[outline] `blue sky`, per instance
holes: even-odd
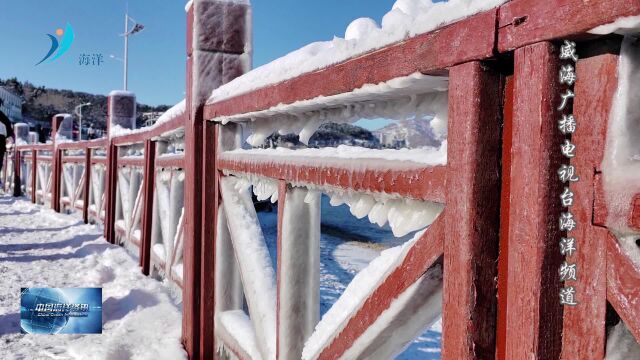
[[[0,0],[0,33],[3,39],[0,54],[0,78],[17,77],[21,80],[27,80],[37,85],[100,94],[122,88],[122,63],[109,58],[110,53],[122,58],[123,47],[122,38],[117,35],[123,31],[125,0]],[[186,20],[183,0],[128,0],[130,15],[147,28],[130,39],[130,63],[129,88],[136,93],[140,102],[153,105],[178,103],[184,96],[185,80],[185,32]],[[254,65],[259,66],[313,41],[330,39],[334,36],[343,36],[346,28],[353,19],[360,17],[373,17],[378,23],[393,4],[395,0],[324,0],[320,1],[284,0],[253,0],[254,34]],[[63,28],[68,21],[74,27],[76,38],[69,52],[56,61],[34,66],[50,49],[50,41],[46,34],[54,34],[57,28]],[[81,54],[102,54],[105,61],[101,66],[80,66],[79,61]]]

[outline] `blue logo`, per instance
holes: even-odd
[[[93,334],[102,332],[102,288],[97,288],[21,288],[20,324],[22,333],[41,334],[73,333],[78,334]]]
[[[75,36],[74,30],[68,22],[65,29],[60,28],[55,31],[56,36],[50,34],[46,34],[51,41],[51,47],[49,51],[46,55],[41,61],[36,64],[36,66],[46,61],[49,63],[57,59],[66,53],[70,48],[74,40]],[[61,38],[60,42],[57,38]]]

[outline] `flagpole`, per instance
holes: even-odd
[[[125,43],[124,48],[125,46],[124,53],[124,90],[127,91],[128,89],[128,35],[129,37],[128,31],[129,33],[128,26],[129,20],[128,13],[128,9],[125,15],[125,22],[124,43]]]

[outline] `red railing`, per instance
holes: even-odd
[[[243,44],[228,44],[224,32],[201,33],[207,29],[223,28],[234,34],[245,32],[245,20],[213,26],[193,26],[224,19],[210,19],[207,6],[224,6],[218,1],[196,1],[188,13],[187,101],[185,114],[148,130],[91,142],[20,146],[6,159],[3,172],[5,191],[12,191],[14,177],[34,202],[50,202],[56,210],[83,211],[86,220],[104,221],[106,240],[135,250],[144,273],[165,276],[183,289],[183,341],[190,358],[212,359],[220,348],[240,358],[299,358],[307,346],[306,358],[356,358],[391,353],[411,338],[403,335],[412,321],[383,322],[385,315],[422,314],[424,302],[439,293],[426,279],[442,285],[443,359],[605,358],[605,317],[619,316],[636,339],[640,339],[640,268],[621,248],[606,220],[612,216],[604,200],[602,162],[613,99],[618,83],[619,37],[596,37],[587,31],[622,17],[640,14],[640,3],[631,0],[555,1],[513,0],[497,8],[328,67],[207,105],[210,91],[242,72]],[[379,159],[376,167],[354,166],[358,160],[332,162],[310,155],[305,163],[230,152],[239,148],[244,123],[258,114],[262,122],[274,121],[266,111],[276,105],[280,114],[295,114],[292,104],[351,92],[368,84],[377,84],[416,73],[448,77],[448,110],[447,161],[445,165],[413,164],[405,169]],[[436,203],[445,209],[386,271],[327,337],[317,335],[316,282],[300,281],[300,274],[316,274],[318,208],[309,199],[316,193],[337,191],[396,200]],[[580,225],[572,235],[580,242],[574,258],[581,275],[572,283],[582,296],[577,307],[562,307],[557,296],[562,285],[557,274],[562,261],[557,242],[567,234],[558,230],[560,184],[555,173],[562,162],[557,150],[563,139],[557,130],[559,45],[564,38],[577,41],[580,50],[573,113],[584,123],[571,138],[580,154],[570,161],[582,178],[570,186],[577,200],[571,210]],[[270,272],[253,272],[262,259],[254,252],[265,249],[259,230],[249,234],[250,244],[242,232],[257,223],[241,182],[257,179],[276,187],[278,202],[278,244],[274,283],[261,289],[250,282],[257,279],[270,283]],[[625,218],[631,230],[640,228],[637,197],[629,214],[612,214]],[[102,198],[96,169],[104,165],[104,193]],[[232,325],[240,323],[253,331],[239,335]],[[331,102],[332,109],[354,105],[347,100]],[[223,65],[209,58],[226,57]],[[357,101],[375,101],[361,94]],[[259,291],[275,292],[270,299]],[[394,301],[409,298],[401,307]],[[421,297],[410,297],[419,288]],[[243,312],[245,297],[249,314]]]

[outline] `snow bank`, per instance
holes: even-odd
[[[626,37],[623,42],[620,57],[618,79],[619,83],[612,106],[606,140],[605,153],[602,164],[604,189],[608,212],[607,226],[615,233],[623,249],[634,262],[640,268],[640,250],[635,242],[639,235],[627,226],[627,217],[631,210],[631,206],[634,195],[640,193],[640,150],[637,145],[640,134],[640,45],[633,37]]]
[[[423,231],[416,234],[413,239],[400,246],[385,250],[364,269],[356,275],[340,297],[322,318],[316,327],[314,332],[305,344],[302,356],[303,359],[308,360],[317,358],[322,349],[332,341],[335,336],[341,332],[350,318],[370,295],[404,259],[409,250],[424,233]]]
[[[232,177],[223,177],[220,181],[221,192],[232,241],[241,274],[244,291],[252,322],[256,331],[259,347],[264,358],[271,359],[275,358],[276,350],[276,277],[262,231],[246,182]]]
[[[629,35],[640,32],[640,16],[631,16],[627,17],[622,17],[618,19],[611,23],[602,25],[595,28],[587,32],[594,34],[601,35],[611,34],[614,33],[624,35]]]
[[[415,35],[428,32],[480,12],[491,9],[506,2],[508,0],[455,0],[434,3],[429,0],[398,0],[384,17],[380,28],[372,19],[357,19],[347,28],[346,39],[336,37],[330,41],[312,43],[272,62],[262,66],[214,90],[209,101],[215,102],[289,79],[335,64]]]

